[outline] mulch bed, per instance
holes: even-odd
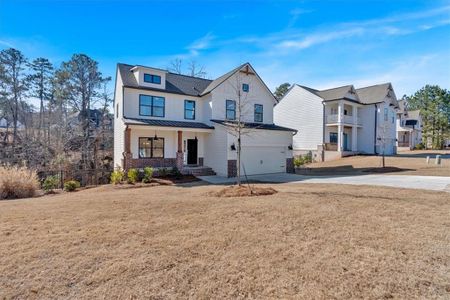
[[[212,196],[221,197],[241,197],[256,196],[271,195],[277,193],[275,189],[268,187],[245,186],[243,185],[241,186],[236,185],[232,186],[229,186],[218,191],[212,192],[211,193]]]
[[[127,183],[115,185],[114,187],[120,189],[127,189],[138,188],[156,186],[168,185],[172,185],[192,182],[199,181],[195,176],[189,175],[184,175],[186,176],[178,177],[168,176],[164,177],[160,177],[152,178],[150,182],[146,183],[138,182],[134,184],[131,184]]]

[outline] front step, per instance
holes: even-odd
[[[187,167],[183,168],[183,174],[197,176],[207,176],[216,175],[212,168],[204,166],[200,167]]]

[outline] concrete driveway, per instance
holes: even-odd
[[[428,176],[393,175],[364,175],[342,176],[308,176],[283,173],[279,173],[275,174],[269,174],[248,176],[248,180],[269,183],[319,183],[365,185],[384,186],[415,189],[420,189],[450,192],[450,177]],[[235,182],[235,178],[229,178],[218,176],[199,176],[200,179],[213,184],[231,184]]]

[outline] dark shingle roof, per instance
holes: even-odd
[[[179,94],[193,96],[199,96],[210,84],[213,81],[211,80],[201,78],[188,76],[166,72],[166,88],[162,89],[140,86],[137,81],[131,70],[134,66],[126,64],[118,64],[118,69],[125,87],[144,89]]]
[[[135,118],[128,118],[124,119],[125,124],[130,125],[145,125],[150,126],[173,127],[196,128],[201,129],[214,129],[214,127],[206,125],[206,124],[199,122],[174,121],[168,120],[143,119]]]
[[[272,124],[254,123],[247,122],[245,123],[244,123],[246,128],[260,129],[267,130],[290,131],[293,132],[297,132],[297,130]],[[210,121],[216,123],[227,126],[227,123],[233,123],[232,121],[222,120],[214,120],[214,119]]]
[[[383,84],[375,85],[357,89],[356,91],[359,97],[361,102],[366,104],[370,104],[377,103],[385,101],[384,100],[388,94],[389,89],[391,88],[391,84],[389,83],[385,83]]]

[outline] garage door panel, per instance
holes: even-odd
[[[286,153],[284,147],[261,147],[243,146],[241,156],[242,163],[241,168],[241,172],[244,172],[248,175],[261,174],[276,173],[285,172],[286,168]]]

